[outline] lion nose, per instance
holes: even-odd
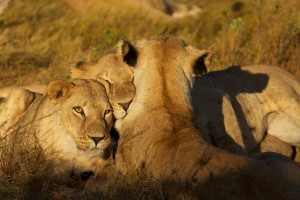
[[[94,142],[96,146],[101,140],[105,138],[106,137],[92,137],[91,138]]]
[[[119,103],[119,105],[121,105],[125,111],[127,111],[132,101],[131,99],[131,101],[124,103]]]
[[[76,63],[76,67],[80,67],[86,63],[82,61],[80,61]]]

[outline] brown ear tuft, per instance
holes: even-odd
[[[47,90],[48,97],[49,96],[53,98],[57,99],[65,96],[68,92],[68,91],[75,85],[70,82],[62,80],[53,80],[55,81],[51,81],[48,85]]]

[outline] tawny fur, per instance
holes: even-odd
[[[113,125],[113,108],[107,95],[109,84],[103,85],[94,80],[82,80],[78,79],[73,82],[58,80],[50,82],[45,95],[34,93],[28,90],[20,88],[14,89],[3,103],[0,112],[0,130],[1,137],[13,140],[23,134],[35,134],[38,142],[42,148],[46,158],[54,161],[55,165],[55,172],[69,175],[70,171],[74,170],[79,172],[88,171],[97,171],[99,166],[101,166],[107,156],[106,153],[111,143],[110,131]]]
[[[284,142],[268,133],[268,129],[273,123],[269,120],[276,119],[275,114],[280,117],[285,115],[295,121],[297,121],[298,116],[289,114],[294,109],[281,109],[287,106],[295,107],[297,112],[297,93],[293,94],[292,87],[298,87],[299,83],[292,75],[276,67],[268,66],[242,66],[239,71],[237,67],[230,70],[224,70],[207,74],[195,78],[195,82],[191,83],[191,87],[193,86],[191,93],[192,97],[193,113],[197,123],[197,126],[207,141],[219,147],[238,154],[247,155],[252,155],[257,152],[277,152],[289,157],[293,157],[294,153],[291,144]],[[109,51],[95,63],[81,63],[71,68],[71,77],[79,78],[105,79],[116,88],[113,92],[114,99],[121,105],[129,104],[133,98],[135,93],[135,89],[132,82],[133,78],[133,68],[138,52],[125,45],[122,41],[116,47]],[[292,127],[287,127],[281,126],[282,131],[280,132],[283,136]],[[166,52],[165,56],[170,59],[174,57],[173,53]],[[120,106],[119,111],[125,113],[127,112]],[[190,78],[195,74],[185,73]],[[278,102],[277,100],[284,97],[284,101]],[[116,122],[116,128],[118,128],[120,120]],[[197,51],[192,48],[187,47],[191,51]],[[281,88],[277,96],[277,88]],[[155,57],[155,54],[149,56]],[[281,81],[283,80],[292,80],[290,81]],[[206,73],[208,70],[202,72]]]
[[[258,158],[252,159],[234,155],[214,147],[206,142],[194,125],[190,97],[190,86],[197,67],[203,68],[205,61],[210,59],[210,52],[205,50],[199,51],[188,46],[178,39],[170,38],[158,38],[147,41],[141,41],[131,45],[137,50],[138,54],[135,70],[134,82],[136,89],[136,95],[128,110],[128,114],[121,123],[119,131],[120,135],[116,157],[117,169],[124,174],[134,170],[144,170],[161,183],[163,195],[173,198],[202,199],[299,199],[300,175],[300,167],[290,160],[276,154],[264,154]]]
[[[126,114],[126,110],[127,109],[123,108],[128,106],[134,97],[135,93],[135,88],[133,84],[133,68],[128,66],[123,59],[124,55],[130,50],[128,49],[123,49],[119,46],[122,44],[118,44],[116,48],[112,49],[106,54],[97,61],[93,63],[88,63],[80,62],[70,68],[71,77],[74,79],[77,78],[89,79],[102,80],[106,80],[111,86],[110,96],[115,103],[114,108],[114,114],[117,119],[123,118]]]

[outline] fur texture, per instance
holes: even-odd
[[[206,142],[194,125],[190,97],[190,87],[194,76],[203,72],[204,67],[209,67],[212,53],[206,50],[198,50],[186,45],[180,40],[172,38],[154,38],[148,41],[144,40],[133,43],[123,43],[130,46],[136,50],[138,55],[134,73],[135,73],[134,82],[136,89],[136,95],[128,110],[128,114],[121,123],[119,131],[120,135],[116,157],[116,165],[118,170],[123,173],[127,173],[133,170],[144,170],[155,179],[159,181],[162,187],[162,193],[170,198],[207,199],[258,199],[300,199],[299,189],[300,185],[300,167],[290,160],[276,154],[264,154],[258,158],[252,159],[235,155],[214,147]]]
[[[110,131],[113,125],[113,108],[110,103],[111,99],[107,95],[109,92],[109,84],[105,83],[101,84],[94,80],[89,80],[77,79],[72,82],[57,80],[50,82],[45,95],[38,94],[22,88],[16,89],[8,96],[2,107],[0,115],[0,125],[2,138],[6,137],[13,140],[23,134],[33,133],[39,144],[42,148],[47,159],[52,159],[55,164],[55,171],[58,173],[63,173],[75,170],[80,172],[92,170],[97,171],[99,166],[101,166],[107,156],[106,151],[111,143]]]

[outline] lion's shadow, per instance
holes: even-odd
[[[259,110],[259,105],[260,100],[256,94],[261,93],[267,86],[269,81],[269,77],[267,74],[259,73],[254,74],[246,70],[242,70],[240,66],[234,66],[224,70],[211,72],[202,76],[196,77],[191,93],[193,109],[197,126],[204,135],[206,139],[217,146],[228,148],[230,144],[232,148],[228,150],[235,152],[239,151],[246,153],[243,147],[235,142],[235,140],[228,135],[227,127],[225,126],[224,111],[223,106],[232,107],[232,113],[225,113],[225,115],[230,115],[226,123],[231,123],[229,119],[232,119],[233,126],[237,126],[235,130],[240,130],[241,143],[244,143],[247,150],[256,145],[256,141],[252,133],[252,131],[256,128],[248,124],[246,112],[251,112],[255,109]],[[251,104],[252,100],[248,97],[257,99],[256,103]],[[244,101],[244,107],[240,104],[240,100]],[[245,101],[248,107],[245,109]]]

